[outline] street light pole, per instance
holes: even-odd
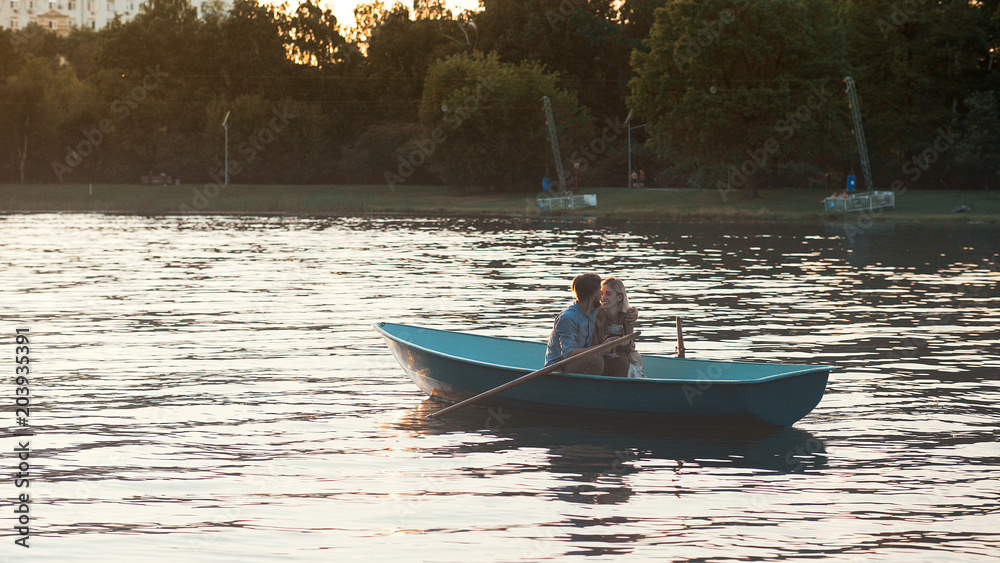
[[[228,158],[228,118],[231,112],[227,110],[227,113],[223,121],[222,125],[225,131],[225,185],[228,186],[229,175]]]
[[[631,173],[632,169],[631,158],[631,132],[630,119],[633,112],[630,111],[625,121],[626,126],[627,130],[627,143],[628,163],[627,178],[626,187],[631,189]]]
[[[644,127],[648,124],[644,124],[632,127],[630,121],[632,112],[630,111],[625,121],[627,129],[627,140],[628,162],[627,181],[626,185],[630,188],[632,187],[632,170],[631,147],[631,130]]]

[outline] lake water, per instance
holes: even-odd
[[[825,556],[833,561],[992,561],[1000,557],[1000,288],[1000,228],[995,226],[643,224],[549,221],[364,218],[164,217],[41,214],[0,216],[0,279],[3,322],[4,475],[18,471],[14,448],[29,441],[29,487],[2,480],[2,559],[9,561],[555,561],[767,561]],[[792,428],[767,432],[703,428],[640,429],[580,421],[566,423],[474,407],[439,422],[423,418],[435,408],[406,377],[370,324],[381,320],[544,341],[555,315],[571,301],[571,276],[586,271],[622,276],[640,313],[640,352],[674,354],[674,316],[683,317],[688,357],[837,365],[820,406]],[[30,416],[18,423],[15,412],[16,329],[28,329]],[[28,550],[16,544],[14,499],[30,491]]]

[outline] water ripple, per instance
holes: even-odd
[[[263,560],[584,561],[598,555],[608,559],[745,561],[795,558],[988,561],[1000,553],[995,472],[1000,466],[995,405],[1000,401],[1000,272],[997,229],[887,225],[848,237],[839,225],[732,225],[574,222],[563,220],[235,217],[137,217],[41,214],[4,216],[0,222],[0,276],[5,326],[31,329],[33,557],[60,562],[99,552],[102,560]],[[443,422],[425,418],[438,407],[411,385],[369,324],[382,319],[498,336],[545,340],[555,315],[570,302],[570,277],[587,269],[624,278],[639,310],[643,352],[672,353],[675,315],[685,319],[685,344],[692,357],[837,365],[822,404],[791,429],[637,428],[468,409]]]

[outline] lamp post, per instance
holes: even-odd
[[[222,123],[222,125],[225,131],[225,185],[228,186],[229,175],[228,158],[228,118],[231,112],[227,110],[227,113]]]
[[[632,188],[632,170],[631,147],[631,130],[644,127],[648,124],[644,124],[637,126],[631,126],[631,120],[632,112],[630,111],[625,121],[628,133],[627,137],[628,155],[627,187]]]

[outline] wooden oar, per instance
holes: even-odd
[[[586,351],[554,363],[539,370],[530,373],[504,384],[442,409],[427,416],[427,418],[435,418],[455,411],[476,402],[502,392],[558,370],[569,363],[615,347],[628,341],[638,336],[640,332],[635,332],[591,348]]]
[[[682,328],[682,324],[681,319],[678,315],[676,318],[677,344],[677,353],[678,357],[683,358],[685,357],[685,350],[683,341]]]

